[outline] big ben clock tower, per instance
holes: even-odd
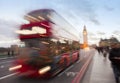
[[[87,33],[86,26],[84,26],[83,33],[83,42],[84,48],[87,47],[88,47],[88,42]]]

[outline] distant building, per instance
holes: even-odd
[[[8,54],[8,50],[9,48],[0,47],[0,55],[7,55]]]
[[[100,48],[101,47],[106,46],[111,46],[111,44],[116,43],[120,43],[117,38],[113,37],[109,38],[111,39],[101,39],[99,43]]]
[[[18,54],[19,49],[18,45],[11,45],[11,48],[10,49],[11,55],[14,55]]]
[[[18,45],[11,45],[11,47],[9,48],[0,47],[0,55],[11,55],[9,56],[14,55],[18,54],[19,49]]]

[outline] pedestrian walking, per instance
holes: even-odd
[[[111,49],[109,53],[109,59],[111,62],[111,63],[115,77],[116,81],[116,83],[120,83],[120,78],[119,80],[120,74],[120,44],[114,43],[111,47]]]
[[[104,58],[106,58],[109,52],[109,47],[107,46],[105,47],[103,47],[103,54]]]
[[[104,48],[103,53],[104,58],[108,57],[107,56],[107,52]]]

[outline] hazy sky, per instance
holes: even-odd
[[[120,41],[120,2],[119,0],[0,0],[0,39],[0,47],[3,46],[8,46],[11,44],[16,43],[16,36],[14,32],[17,28],[18,29],[20,24],[24,23],[23,17],[27,12],[38,9],[45,8],[51,8],[58,12],[60,15],[64,17],[67,21],[73,25],[76,30],[76,32],[74,32],[76,35],[80,40],[82,43],[82,35],[83,27],[85,24],[89,35],[88,36],[89,40],[88,40],[90,44],[95,43],[99,43],[97,42],[101,39],[99,38],[108,38],[112,36],[113,35],[118,38],[119,38]]]

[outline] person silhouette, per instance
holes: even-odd
[[[120,74],[120,44],[116,43],[115,43],[111,45],[111,49],[109,53],[109,59],[111,62],[111,63],[115,77],[116,81],[116,83],[120,83],[120,78],[119,80]]]

